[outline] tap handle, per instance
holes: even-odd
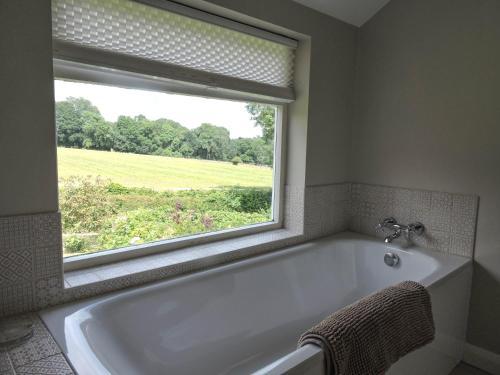
[[[386,228],[394,225],[398,223],[397,222],[395,218],[391,217],[388,217],[384,219],[380,223],[376,225],[375,229],[377,230],[381,230],[384,228]]]
[[[416,222],[408,225],[408,231],[417,235],[418,236],[422,235],[425,231],[425,226],[420,222]]]

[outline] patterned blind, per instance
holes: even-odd
[[[91,47],[198,70],[251,81],[287,88],[293,87],[294,48],[272,41],[178,14],[131,0],[52,0],[53,39],[77,45]]]

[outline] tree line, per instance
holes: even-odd
[[[116,122],[109,122],[105,120],[98,109],[90,101],[83,98],[71,97],[56,103],[56,120],[58,145],[66,147],[125,152],[131,153],[212,160],[240,162],[271,166],[273,162],[273,148],[275,113],[274,107],[250,102],[246,107],[256,125],[262,128],[262,137],[230,139],[230,132],[226,128],[207,123],[202,124],[198,127],[191,130],[172,120],[166,119],[150,120],[142,115],[133,117],[127,116],[120,116]]]

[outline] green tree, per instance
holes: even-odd
[[[98,109],[89,101],[83,98],[78,98],[70,97],[65,100],[56,103],[56,123],[58,144],[62,146],[71,147],[75,147],[82,148],[85,138],[84,127],[89,118],[95,119],[99,117],[103,119]]]
[[[262,128],[262,137],[266,143],[272,143],[274,139],[275,120],[276,114],[276,108],[270,105],[257,103],[249,103],[245,106],[247,110],[251,115],[252,120],[255,121],[255,126],[258,126]]]
[[[236,150],[236,154],[241,158],[243,162],[261,165],[265,165],[272,166],[273,160],[273,143],[267,143],[260,137],[256,137],[254,138],[239,138],[232,141],[233,145]]]
[[[56,103],[56,118],[58,142],[60,146],[104,150],[114,150],[131,153],[160,155],[167,156],[229,161],[236,157],[240,157],[243,162],[271,166],[273,162],[273,147],[275,108],[269,105],[251,103],[246,106],[257,126],[263,127],[263,137],[230,139],[229,131],[225,128],[206,123],[195,129],[191,130],[174,121],[167,119],[150,120],[142,115],[133,117],[121,115],[115,123],[106,122],[96,107],[89,101],[83,98],[70,98]]]
[[[205,123],[192,131],[196,135],[196,140],[194,156],[204,159],[213,160],[227,160],[230,149],[230,132],[225,128],[206,123]]]
[[[190,156],[190,150],[182,147],[187,143],[190,138],[189,135],[190,131],[180,124],[174,121],[166,119],[160,119],[149,123],[150,131],[149,135],[153,140],[154,147],[156,147],[155,153],[163,155],[174,156]],[[183,155],[184,151],[187,155]]]
[[[151,123],[143,114],[135,117],[123,116],[119,117],[116,123],[116,130],[114,142],[114,149],[118,151],[125,152],[143,154],[152,154],[157,150],[158,146],[155,146],[154,141],[151,135],[153,133]]]
[[[192,153],[192,147],[185,147],[185,143],[190,139],[189,130],[173,120],[161,119],[153,121],[149,120],[143,115],[133,117],[121,116],[117,119],[114,146],[117,151],[145,154],[151,154],[173,156],[190,156]]]
[[[84,120],[83,133],[84,137],[83,142],[83,147],[88,149],[109,150],[113,148],[114,142],[114,131],[113,124],[107,122],[98,114],[87,112],[84,115]]]

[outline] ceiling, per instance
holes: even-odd
[[[357,26],[361,26],[378,12],[378,11],[391,0],[292,0],[303,5],[351,24]]]

